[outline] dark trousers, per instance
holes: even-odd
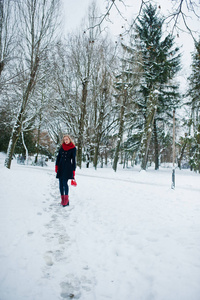
[[[60,194],[63,195],[68,195],[69,188],[68,185],[68,179],[59,178],[59,182]]]

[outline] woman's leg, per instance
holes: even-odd
[[[59,178],[59,186],[61,197],[61,205],[65,204],[64,203],[64,192],[63,179],[61,178]]]
[[[68,179],[63,179],[63,180],[64,194],[67,195],[68,195],[69,188],[68,185]]]
[[[68,180],[66,179],[64,179],[63,182],[65,193],[64,197],[63,206],[68,206],[69,204],[69,198],[68,193],[69,189],[68,184]]]
[[[59,187],[61,196],[64,195],[64,190],[63,179],[61,178],[59,178]]]

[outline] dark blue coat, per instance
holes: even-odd
[[[58,169],[56,177],[59,178],[70,179],[74,179],[73,175],[73,171],[75,171],[76,167],[76,147],[67,151],[66,151],[61,147],[59,150],[56,161],[56,166],[58,166]]]

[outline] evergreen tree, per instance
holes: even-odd
[[[192,72],[189,78],[189,86],[188,95],[191,100],[186,104],[190,106],[191,113],[191,117],[190,124],[193,126],[191,134],[192,134],[190,141],[191,145],[191,149],[189,157],[191,168],[200,173],[200,40],[199,42],[195,44],[195,52],[193,53],[192,60]]]
[[[169,33],[163,40],[162,26],[163,22],[162,18],[157,15],[156,8],[150,5],[145,8],[141,17],[136,25],[136,35],[135,39],[136,43],[136,50],[141,53],[142,61],[142,73],[140,85],[140,96],[137,102],[140,114],[143,116],[143,130],[141,138],[141,158],[142,160],[141,165],[142,169],[146,169],[148,158],[149,145],[153,134],[154,138],[155,152],[158,158],[157,124],[159,119],[163,120],[170,118],[168,116],[177,105],[178,101],[178,85],[173,83],[172,80],[180,68],[180,54],[178,54],[179,49],[174,46],[174,39]],[[158,168],[158,162],[157,160],[156,169]]]
[[[189,78],[189,85],[188,96],[190,97],[191,101],[189,101],[188,105],[190,106],[191,110],[191,115],[192,121],[194,128],[194,130],[196,130],[200,122],[200,40],[199,42],[195,44],[195,51],[192,56],[192,72]]]

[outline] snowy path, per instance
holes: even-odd
[[[70,187],[70,206],[65,208],[59,205],[60,200],[58,188],[58,183],[52,170],[24,167],[15,165],[11,171],[0,168],[1,191],[0,232],[1,237],[0,252],[0,300],[61,300],[66,299],[99,300],[109,299],[118,300],[200,300],[200,217],[200,194],[199,183],[200,177],[196,174],[181,172],[177,177],[177,187],[175,191],[170,189],[167,181],[170,176],[170,171],[146,173],[140,174],[124,170],[122,180],[120,171],[114,174],[111,170],[82,170],[77,171],[78,188]]]

